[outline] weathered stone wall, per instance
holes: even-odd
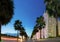
[[[48,18],[48,33],[49,37],[56,37],[56,19],[52,16]]]

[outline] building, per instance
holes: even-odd
[[[47,11],[45,14],[44,12],[44,16],[43,14],[46,25],[47,31],[46,34],[47,32],[47,37],[56,37],[56,20],[53,16],[49,17],[51,16],[48,16]],[[60,20],[58,20],[58,32],[60,36]]]

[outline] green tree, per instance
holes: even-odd
[[[45,26],[45,24],[44,17],[42,16],[39,17],[38,16],[36,21],[37,25],[38,29],[39,27],[40,33],[40,38],[41,36],[41,31]]]
[[[13,12],[14,14],[13,10],[14,6],[13,8],[13,1],[11,0],[0,0],[0,42],[1,40],[1,26],[4,25],[5,25],[10,22],[11,18],[13,17]]]
[[[60,17],[60,0],[45,0],[46,10],[47,11],[49,16],[54,16],[56,19],[56,36],[58,36],[58,17]]]
[[[22,26],[22,22],[18,20],[16,20],[14,24],[15,31],[16,29],[17,31],[17,42],[18,42],[19,31],[21,30]]]

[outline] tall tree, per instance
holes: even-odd
[[[19,31],[18,33],[18,31],[21,30],[22,26],[22,22],[18,20],[16,20],[14,24],[14,27],[16,31],[17,29],[17,42],[18,42]]]
[[[39,16],[41,17],[37,17],[36,24],[37,22],[37,27],[39,28],[40,32],[40,39],[41,37],[41,30],[45,27],[45,23],[44,18],[43,16]]]
[[[22,40],[25,32],[25,31],[24,27],[23,26],[20,30],[20,35],[22,36]]]
[[[0,42],[1,40],[1,26],[4,25],[5,25],[10,22],[10,21],[13,16],[13,12],[14,14],[13,9],[13,1],[11,0],[0,0]]]
[[[60,17],[60,0],[45,0],[46,7],[46,11],[47,11],[49,16],[54,16],[56,19],[56,36],[58,36],[58,17]]]
[[[31,38],[33,38],[33,36],[38,32],[38,28],[37,25],[35,25],[33,30],[32,33]]]
[[[20,35],[22,36],[22,40],[23,40],[23,36],[24,36],[26,40],[28,37],[28,36],[23,26],[20,30]]]
[[[25,30],[24,37],[25,35],[25,40],[29,39],[28,38],[28,36]]]

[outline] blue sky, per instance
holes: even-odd
[[[14,8],[15,6],[14,11],[14,15],[12,19],[9,24],[5,25],[7,26],[2,26],[2,33],[16,33],[16,31],[15,31],[13,26],[15,25],[13,25],[16,19],[17,21],[18,19],[22,21],[22,24],[24,28],[25,28],[28,35],[30,36],[32,32],[34,26],[36,22],[36,18],[44,14],[45,7],[44,4],[44,0],[14,0]]]

